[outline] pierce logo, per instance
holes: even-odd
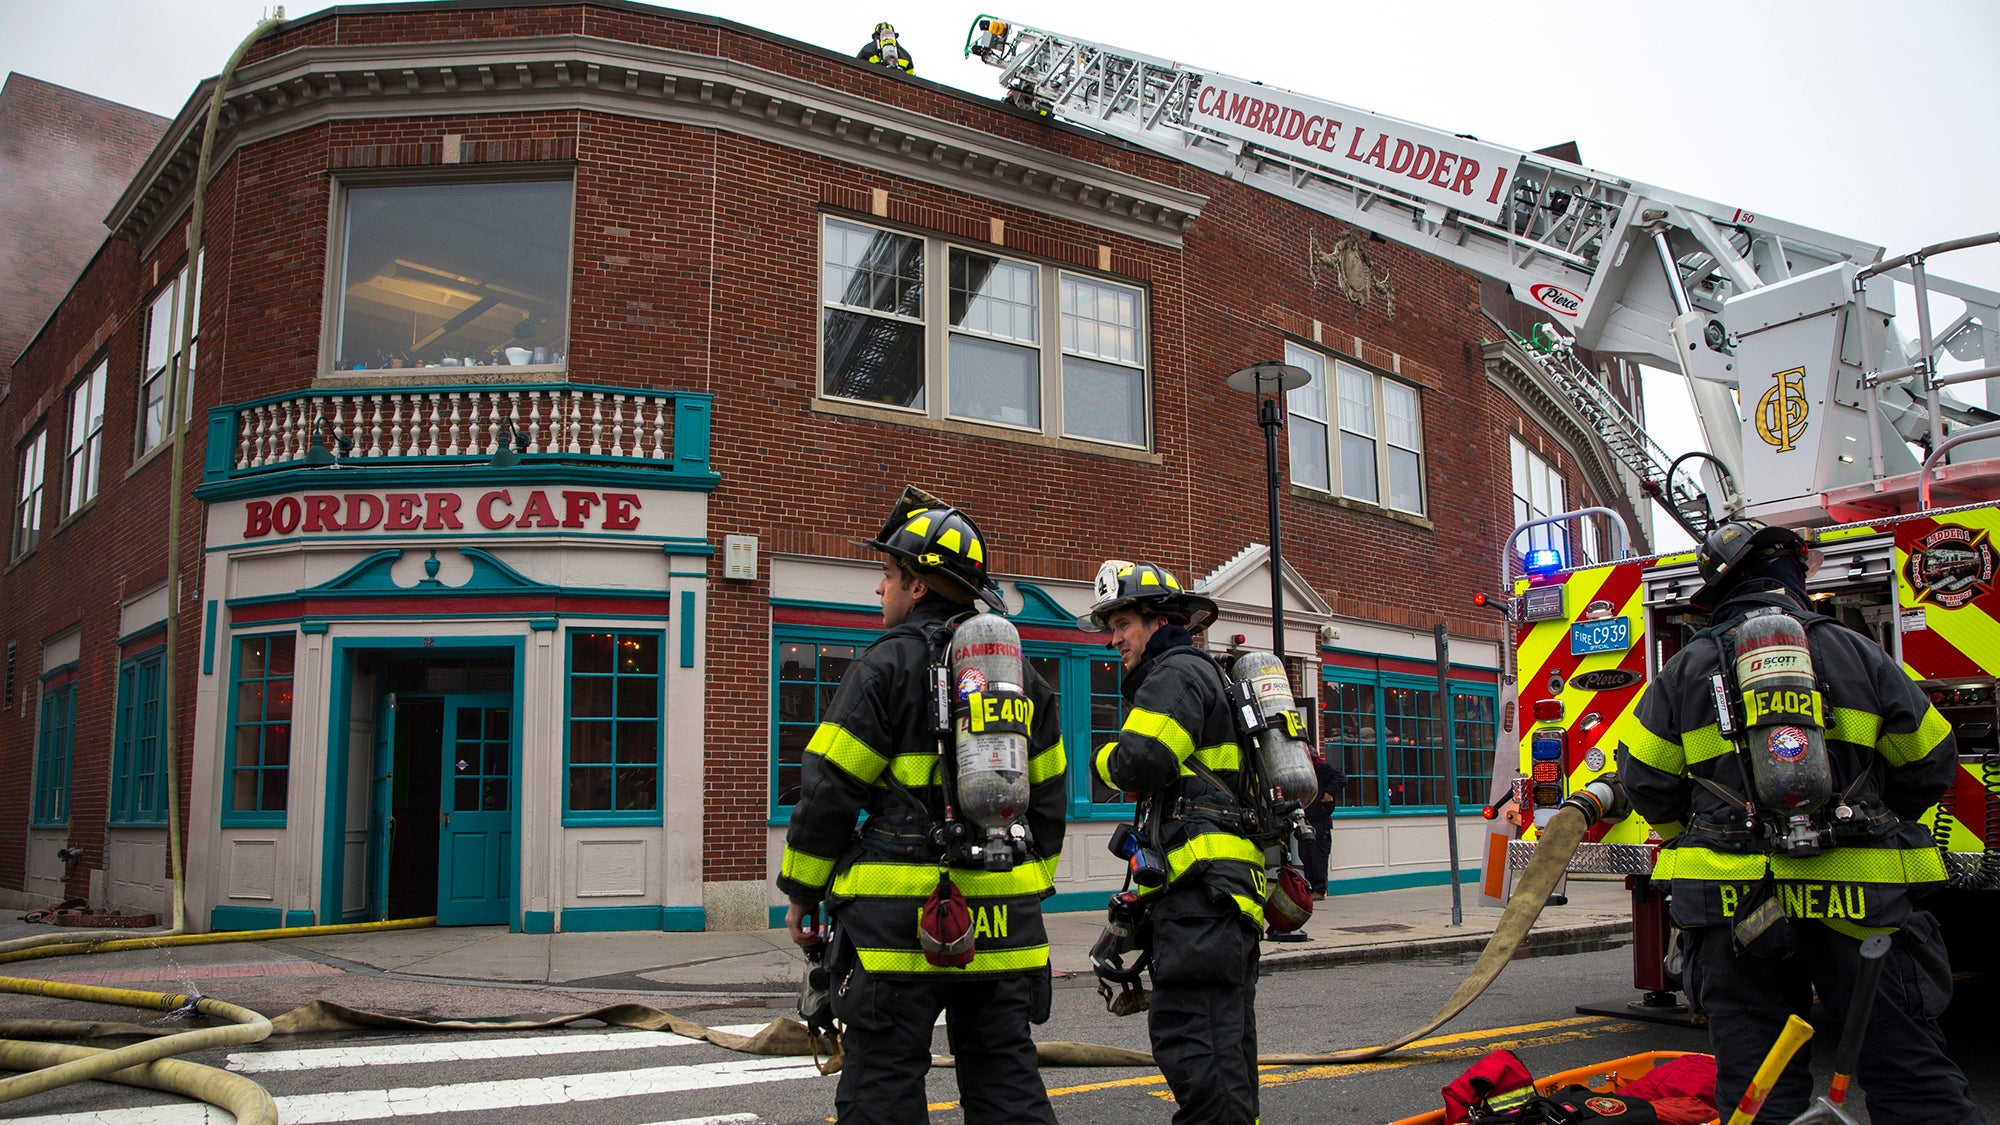
[[[1530,292],[1531,296],[1536,302],[1549,309],[1563,315],[1573,317],[1580,316],[1583,300],[1575,293],[1559,286],[1542,282],[1531,287]]]
[[[1993,591],[1996,568],[1996,554],[1989,531],[1956,525],[1943,525],[1923,537],[1910,552],[1905,569],[1917,604],[1930,604],[1946,609],[1958,609]]]

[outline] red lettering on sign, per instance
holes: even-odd
[[[587,518],[598,499],[597,494],[593,492],[567,491],[562,492],[565,504],[565,517],[561,526],[572,528],[583,528]]]
[[[502,489],[485,493],[477,503],[477,514],[480,524],[488,530],[498,530],[511,526],[515,517],[510,513],[500,516],[494,515],[493,508],[495,500],[511,506],[511,495]]]
[[[334,495],[312,494],[305,497],[305,515],[303,527],[304,532],[335,531],[342,530],[339,520],[340,499]]]
[[[349,494],[344,530],[357,531],[372,529],[381,521],[383,511],[381,502],[374,496],[362,493]]]
[[[457,514],[461,504],[461,497],[452,493],[426,493],[427,513],[422,526],[428,530],[450,529],[455,530],[462,529],[463,525]]]
[[[1435,173],[1430,177],[1429,182],[1435,186],[1448,189],[1451,172],[1454,164],[1459,158],[1454,154],[1439,151]]]
[[[1471,196],[1480,170],[1480,164],[1478,160],[1469,157],[1462,158],[1457,175],[1449,188],[1452,192]]]
[[[271,505],[269,501],[254,500],[246,503],[245,510],[245,523],[244,538],[262,537],[271,531]]]
[[[390,493],[383,496],[389,512],[383,524],[384,531],[415,530],[421,526],[421,521],[415,512],[421,498],[417,493]]]
[[[605,505],[603,528],[608,531],[621,531],[638,529],[640,522],[634,510],[641,504],[638,494],[616,493],[604,493],[603,498]]]
[[[1392,157],[1385,169],[1392,173],[1402,173],[1409,170],[1416,149],[1410,142],[1397,139]]]
[[[1365,162],[1365,158],[1360,154],[1360,147],[1367,131],[1366,129],[1356,129],[1345,157],[1353,160]]]
[[[273,529],[281,534],[289,534],[298,528],[302,515],[301,506],[297,498],[288,496],[279,499],[273,504],[271,524]]]
[[[561,526],[553,510],[546,494],[540,490],[531,492],[515,526],[521,528],[533,527],[556,528]]]

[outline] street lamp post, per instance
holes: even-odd
[[[1272,650],[1282,665],[1285,653],[1278,477],[1276,450],[1276,433],[1284,424],[1284,393],[1307,384],[1312,376],[1302,368],[1275,361],[1254,363],[1230,375],[1225,382],[1233,389],[1257,395],[1258,421],[1265,434],[1269,533],[1269,563],[1271,578]]]

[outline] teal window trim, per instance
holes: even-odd
[[[796,782],[798,759],[839,679],[819,679],[817,653],[812,679],[786,678],[784,654],[786,645],[852,647],[856,656],[883,631],[879,630],[774,623],[770,675],[770,826],[789,825],[793,806],[782,799]],[[1124,701],[1113,678],[1110,693],[1098,692],[1096,696],[1116,703],[1116,721],[1107,729],[1092,729],[1092,706],[1069,704],[1059,708],[1069,790],[1069,820],[1112,821],[1129,819],[1132,806],[1120,796],[1109,802],[1093,800],[1090,759],[1096,744],[1115,735],[1124,715]],[[1092,662],[1108,662],[1116,670],[1118,658],[1107,654],[1100,643],[1072,644],[1029,639],[1023,643],[1024,655],[1043,672],[1049,659],[1059,661],[1056,680],[1049,685],[1063,701],[1092,700]],[[800,707],[801,688],[814,685],[811,708]],[[793,687],[792,713],[788,718],[784,690],[787,684]]]
[[[76,685],[74,679],[42,688],[30,826],[37,828],[59,828],[68,826],[76,703]]]
[[[223,804],[220,820],[222,827],[282,827],[286,825],[297,648],[295,632],[239,634],[231,647],[228,739],[222,755]],[[243,675],[246,649],[263,643],[260,674],[247,678]],[[246,779],[252,782],[255,807],[238,807],[238,785]],[[243,707],[246,685],[255,685],[256,717],[247,717]],[[287,672],[271,675],[272,657],[282,649],[288,651]],[[253,739],[254,754],[246,764],[239,750],[246,733]],[[274,808],[269,800],[270,780],[268,774],[281,779],[276,792],[283,796]],[[272,732],[283,728],[282,738]]]
[[[1443,741],[1437,710],[1435,677],[1323,665],[1320,710],[1321,745],[1347,773],[1350,801],[1334,809],[1334,816],[1436,816],[1445,813],[1444,799],[1397,801],[1397,787],[1441,788],[1444,782]],[[1458,762],[1458,812],[1475,813],[1484,805],[1483,793],[1492,771],[1498,691],[1496,683],[1448,679],[1456,758]],[[1429,768],[1410,769],[1410,763],[1423,763],[1429,754]],[[1392,774],[1392,764],[1404,767]],[[1393,740],[1389,727],[1398,727]]]
[[[663,822],[664,739],[666,635],[663,630],[574,627],[564,631],[564,723],[563,826],[610,825],[660,826]],[[585,777],[576,771],[608,771],[611,781],[609,801],[618,801],[620,773],[631,769],[652,770],[651,809],[577,809],[573,805],[577,782]],[[576,667],[576,639],[594,635],[611,635],[613,667],[609,672],[577,672]],[[576,761],[578,723],[609,723],[607,761]],[[624,730],[646,724],[653,726],[651,763],[618,760],[618,747]],[[608,713],[579,716],[575,711],[578,682],[603,681],[608,687]],[[652,714],[617,715],[627,682],[652,679]],[[642,644],[652,642],[652,671],[621,671],[616,664],[627,641]]]
[[[159,827],[167,822],[165,806],[166,771],[163,754],[164,728],[162,705],[164,645],[156,646],[129,657],[120,664],[114,743],[111,807],[108,823],[112,826]]]

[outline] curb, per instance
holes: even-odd
[[[1293,968],[1431,958],[1481,953],[1491,940],[1491,932],[1435,939],[1419,940],[1354,947],[1291,951],[1281,955],[1264,954],[1260,960],[1261,971],[1268,973]],[[1598,942],[1613,938],[1629,938],[1633,928],[1630,919],[1581,924],[1545,931],[1530,930],[1516,952],[1516,956],[1559,947]]]

